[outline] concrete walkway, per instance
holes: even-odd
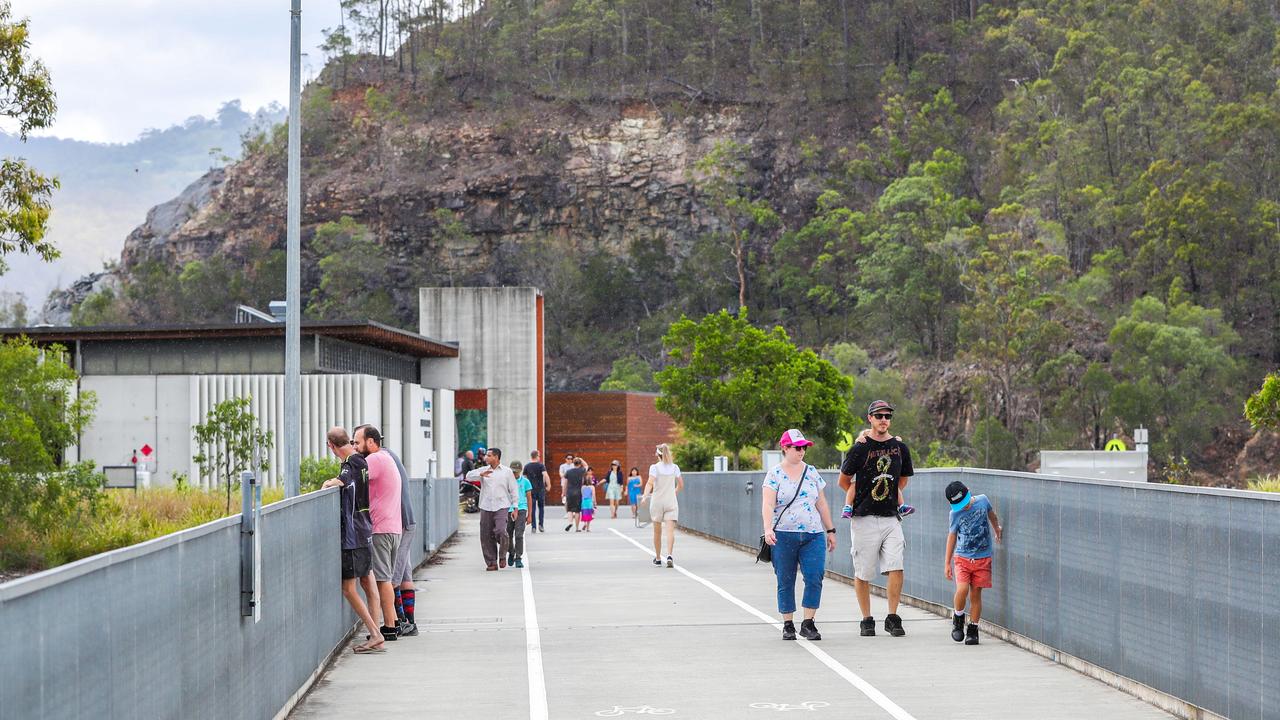
[[[564,533],[561,508],[547,509],[551,528],[527,539],[527,569],[485,572],[477,539],[477,515],[464,516],[459,538],[418,574],[417,613],[421,635],[389,643],[387,654],[355,657],[348,648],[291,715],[296,718],[565,719],[657,715],[675,719],[766,718],[792,709],[832,718],[1133,719],[1170,717],[1148,704],[1045,659],[988,637],[977,648],[952,642],[949,621],[904,605],[900,611],[908,635],[894,639],[883,632],[884,600],[873,597],[878,636],[860,638],[853,588],[828,578],[818,619],[822,642],[783,642],[776,627],[774,577],[746,553],[682,533],[675,546],[676,569],[653,567],[650,550],[652,531],[635,528],[630,519],[596,520],[591,533]]]

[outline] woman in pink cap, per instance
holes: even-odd
[[[783,622],[783,640],[794,640],[797,633],[792,619],[795,611],[795,587],[797,571],[803,576],[804,590],[801,603],[804,617],[798,634],[812,642],[822,639],[813,621],[820,602],[826,554],[835,549],[835,530],[824,491],[826,482],[814,467],[805,462],[806,449],[813,444],[797,429],[788,429],[778,441],[783,453],[783,461],[768,471],[763,484],[762,518],[765,541],[772,546],[772,560],[777,581],[777,603]]]

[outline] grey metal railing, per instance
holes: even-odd
[[[259,621],[241,615],[241,528],[239,515],[69,564],[0,585],[0,627],[6,628],[0,648],[0,716],[7,718],[271,718],[294,703],[353,629],[354,617],[339,593],[338,497],[335,491],[323,490],[265,506],[255,532],[261,534]],[[411,481],[410,494],[423,510],[419,528],[432,544],[415,548],[415,566],[458,530],[456,480],[443,481]]]
[[[961,479],[973,493],[989,495],[1005,528],[1004,542],[995,549],[994,587],[983,595],[983,617],[994,624],[1199,707],[1233,718],[1280,718],[1280,564],[1280,496],[1264,493],[1043,476],[1034,474],[970,469],[937,469],[918,472],[904,492],[918,512],[903,521],[906,544],[905,594],[949,608],[955,586],[943,576],[949,510],[942,491],[951,480]],[[750,548],[756,545],[761,529],[760,489],[763,473],[689,473],[681,503],[682,526]],[[838,546],[827,569],[847,577],[853,576],[848,522],[837,521]],[[826,472],[828,499],[837,516],[844,500],[834,472]]]

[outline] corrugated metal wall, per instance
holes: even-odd
[[[919,471],[905,490],[906,500],[919,511],[903,521],[906,546],[905,594],[950,607],[955,586],[943,576],[949,510],[942,491],[951,480],[961,479],[973,493],[989,495],[1005,528],[1004,542],[995,549],[994,587],[983,594],[983,618],[988,621],[1232,719],[1280,717],[1280,604],[1280,495],[1123,482],[1076,479],[987,470],[951,469]],[[763,473],[690,473],[680,504],[682,526],[749,547],[756,547],[761,531],[760,485]],[[849,522],[837,520],[838,550],[828,559],[830,572],[852,577]],[[828,500],[837,514],[844,501],[835,472],[826,472]]]
[[[0,718],[198,718],[271,718],[301,689],[351,630],[356,618],[341,597],[337,493],[331,490],[301,496],[265,507],[261,521],[261,621],[240,617],[240,530],[239,515],[0,585],[0,626],[8,629],[0,646]],[[410,497],[422,511],[417,526],[433,551],[458,529],[457,482],[451,478],[433,482],[411,481]],[[415,565],[427,556],[421,543],[414,543]]]

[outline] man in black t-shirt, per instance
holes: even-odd
[[[869,405],[866,416],[872,428],[870,434],[851,448],[844,459],[839,480],[841,489],[854,488],[851,528],[856,595],[862,615],[861,636],[875,635],[875,624],[870,607],[870,582],[879,574],[885,574],[889,614],[885,620],[885,631],[896,637],[906,634],[897,612],[902,588],[905,544],[898,514],[899,490],[904,489],[914,471],[910,451],[906,444],[888,432],[894,410],[887,401],[877,400]]]
[[[383,639],[379,629],[380,622],[374,620],[368,607],[357,590],[357,581],[369,575],[371,560],[372,523],[369,511],[368,467],[364,457],[357,453],[346,430],[341,427],[334,427],[327,434],[327,446],[342,463],[339,476],[326,481],[321,488],[339,488],[342,594],[370,631],[370,640],[355,647],[355,653],[382,652]]]
[[[529,510],[532,532],[545,532],[545,501],[550,486],[549,475],[545,466],[541,461],[539,451],[533,450],[530,456],[530,461],[524,465],[522,473],[529,481],[532,487],[531,498],[532,505]]]

